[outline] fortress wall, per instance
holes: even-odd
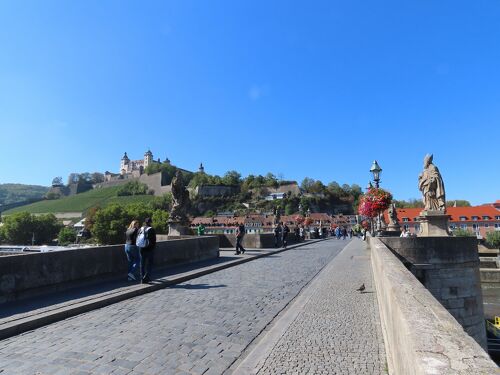
[[[123,245],[112,245],[42,253],[35,253],[5,256],[0,257],[0,303],[17,300],[58,290],[68,289],[78,286],[98,283],[103,280],[118,279],[125,279],[127,271],[127,263]],[[155,267],[158,268],[190,263],[219,257],[219,242],[216,236],[204,236],[157,242],[155,253]]]
[[[373,273],[383,330],[389,369],[389,373],[410,375],[417,374],[493,374],[498,372],[498,368],[481,346],[467,333],[457,321],[415,277],[379,238],[370,238],[371,258]]]

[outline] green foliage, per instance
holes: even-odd
[[[49,189],[50,188],[42,186],[34,185],[12,184],[0,184],[0,205],[5,205],[14,203],[39,199],[42,199]]]
[[[151,208],[155,209],[160,209],[169,211],[171,207],[172,201],[172,194],[170,193],[166,193],[161,196],[157,197],[154,197],[152,201],[150,203]]]
[[[494,248],[500,248],[500,231],[488,231],[486,235],[486,240],[487,244]]]
[[[235,186],[240,185],[241,181],[241,177],[240,173],[237,172],[233,170],[234,171],[230,171],[226,172],[226,173],[222,179],[222,184],[224,185],[231,186]]]
[[[51,242],[57,235],[61,227],[61,226],[54,215],[50,214],[35,216],[27,212],[21,212],[5,217],[3,221],[5,223],[1,228],[2,236],[3,240],[8,243],[14,245],[24,245],[31,244],[34,236],[35,244],[46,244]]]
[[[115,244],[124,243],[125,237],[125,232],[129,224],[134,220],[139,220],[140,223],[143,223],[147,217],[151,217],[157,233],[166,233],[169,214],[165,210],[159,209],[154,209],[149,205],[138,204],[137,203],[128,205],[112,204],[96,210],[92,217],[87,217],[86,224],[87,227],[100,244]]]
[[[47,200],[52,200],[59,199],[61,198],[61,194],[56,192],[50,191],[52,192],[48,192],[45,197],[46,197]]]
[[[472,232],[468,230],[460,228],[456,228],[458,229],[453,230],[453,235],[459,237],[476,237],[476,235]]]
[[[161,210],[155,210],[151,215],[154,227],[157,233],[161,233],[166,234],[168,233],[168,226],[169,214],[167,211]]]
[[[128,182],[120,187],[117,192],[117,196],[125,196],[146,195],[148,192],[148,185],[135,180]]]
[[[393,203],[395,203],[397,208],[423,208],[424,206],[423,201],[420,199],[411,199],[407,201],[403,200],[393,200]]]
[[[58,244],[61,246],[66,246],[66,245],[75,243],[76,239],[76,234],[74,230],[74,229],[68,227],[64,227],[59,231],[58,240]]]
[[[455,207],[453,206],[460,207],[470,207],[471,205],[469,201],[465,200],[453,200],[451,201],[446,201],[446,205],[449,207]]]
[[[87,192],[55,200],[46,200],[8,210],[4,214],[10,214],[25,211],[32,213],[61,212],[84,212],[93,207],[104,207],[112,203],[125,204],[136,202],[140,202],[145,204],[153,200],[153,196],[147,195],[124,196],[118,197],[117,192],[120,188],[120,186],[94,189]]]

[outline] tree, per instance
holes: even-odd
[[[241,174],[233,170],[225,173],[224,177],[222,179],[222,183],[223,185],[234,186],[240,185],[241,181]]]
[[[152,201],[150,203],[151,208],[154,210],[159,209],[166,210],[170,210],[172,201],[172,194],[170,193],[165,193],[159,197],[154,197]]]
[[[125,238],[125,231],[131,221],[124,207],[117,204],[113,204],[97,211],[94,218],[95,221],[92,227],[92,235],[97,239],[100,244],[116,244],[123,243]]]
[[[27,212],[19,212],[4,218],[4,224],[1,228],[3,238],[5,242],[14,245],[26,245],[31,244],[34,238],[36,244],[46,244],[51,242],[57,235],[61,227],[55,216],[52,214],[48,214],[37,216],[32,215]]]
[[[189,183],[189,187],[194,188],[198,186],[202,186],[210,183],[210,177],[206,173],[199,172],[195,173],[194,173],[193,177]]]
[[[33,217],[30,213],[26,212],[18,212],[20,213],[15,213],[6,217],[4,217],[3,221],[4,225],[0,229],[5,242],[9,244],[16,245],[26,245],[31,244],[32,239],[35,228]]]
[[[468,230],[460,228],[456,228],[458,229],[453,230],[453,235],[459,237],[476,237],[476,235],[472,232]]]
[[[305,177],[301,183],[301,186],[300,186],[304,191],[309,192],[310,192],[311,187],[313,186],[316,181],[315,180],[311,178]]]
[[[471,205],[469,201],[465,200],[452,200],[450,201],[446,201],[447,208],[448,207],[455,207],[453,206],[460,207],[470,207]]]
[[[500,231],[491,231],[486,233],[486,243],[494,248],[500,249]]]
[[[91,177],[92,183],[97,184],[95,183],[100,183],[104,182],[105,178],[104,179],[104,174],[97,172],[95,172],[91,174]]]
[[[163,210],[155,210],[152,215],[152,217],[153,225],[157,233],[163,234],[167,234],[168,232],[168,226],[169,214],[167,211]]]
[[[76,239],[76,234],[74,230],[74,229],[68,227],[64,227],[59,231],[58,240],[58,244],[62,246],[65,246],[69,244],[75,243]]]
[[[52,181],[52,186],[54,187],[58,187],[63,186],[63,184],[62,177],[55,177]]]

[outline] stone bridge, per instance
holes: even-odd
[[[482,347],[483,343],[472,327],[468,335],[458,322],[425,286],[420,274],[411,272],[394,249],[375,237],[366,243],[356,238],[349,240],[319,240],[296,244],[286,249],[250,249],[242,256],[236,256],[231,249],[219,249],[216,237],[208,237],[159,242],[155,280],[150,286],[124,282],[125,260],[121,246],[52,253],[0,257],[0,374],[247,374],[494,374],[499,372]],[[364,283],[365,291],[356,291]],[[471,307],[470,314],[478,312]]]

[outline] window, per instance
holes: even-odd
[[[467,224],[461,224],[460,227],[462,229],[467,229]]]
[[[484,220],[488,220],[491,218],[488,216],[483,215],[482,218]]]
[[[408,222],[409,220],[409,218],[405,217],[403,217],[403,222]]]
[[[460,221],[466,221],[467,219],[467,217],[465,216],[460,216]]]
[[[456,229],[456,225],[454,224],[450,224],[450,226],[449,226],[451,230],[452,230]]]
[[[473,230],[477,230],[479,226],[477,225],[479,224],[473,224],[472,226]]]
[[[409,230],[409,225],[408,224],[404,224],[403,226],[405,230]]]
[[[475,221],[479,220],[478,219],[478,216],[472,216],[472,220]]]
[[[420,230],[420,225],[419,224],[415,224],[414,227],[416,233],[418,233]]]
[[[489,228],[489,224],[488,223],[484,223],[484,226],[485,228]]]
[[[495,216],[495,220],[500,220],[500,216]]]

